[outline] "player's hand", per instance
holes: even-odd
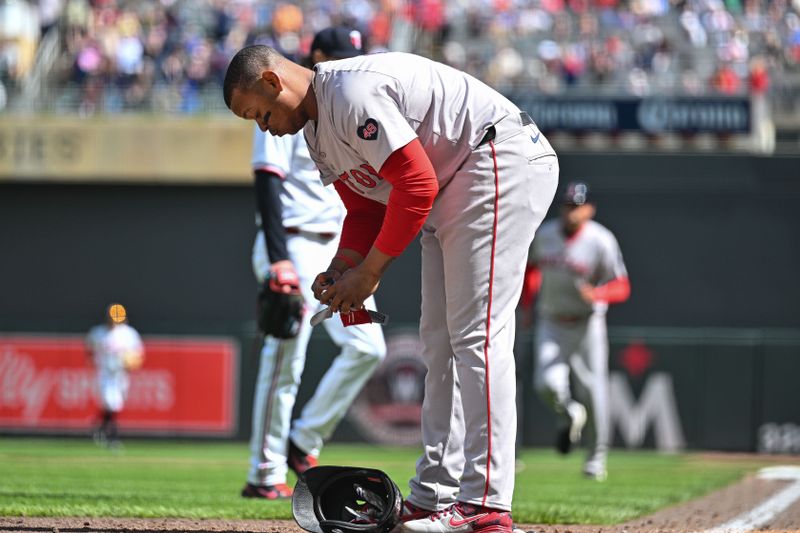
[[[329,305],[332,310],[345,313],[363,308],[363,302],[377,290],[379,283],[380,277],[360,265],[348,270],[337,280],[323,291],[319,299],[321,303]]]
[[[298,289],[298,281],[299,279],[294,266],[290,260],[282,260],[271,264],[268,278],[272,285],[272,290],[286,294],[292,293]]]
[[[317,300],[321,300],[322,294],[340,278],[342,274],[338,271],[333,269],[328,269],[328,270],[317,275],[312,284],[312,289],[314,296]]]
[[[583,283],[578,286],[581,296],[586,303],[592,305],[595,301],[595,287],[588,283]]]

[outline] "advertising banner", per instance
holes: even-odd
[[[569,133],[598,132],[608,133],[623,132],[637,132],[655,135],[665,133],[695,134],[699,133],[720,134],[748,134],[751,129],[751,104],[747,97],[708,97],[700,98],[680,97],[608,98],[586,97],[542,97],[520,92],[507,95],[518,106],[529,113],[539,127],[546,132],[555,131]]]
[[[238,370],[238,349],[233,339],[217,338],[145,338],[145,361],[140,369],[130,372],[130,389],[118,422],[122,432],[142,434],[232,435],[236,429],[236,386]],[[96,376],[81,336],[36,336],[27,335],[0,335],[0,429],[24,432],[86,432],[96,424],[98,411]]]

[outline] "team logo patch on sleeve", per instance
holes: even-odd
[[[377,139],[378,134],[379,130],[377,121],[372,118],[368,118],[363,126],[358,126],[357,131],[357,135],[361,138],[365,140],[373,140]]]

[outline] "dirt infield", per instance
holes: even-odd
[[[788,482],[759,479],[751,476],[736,484],[693,501],[659,511],[653,515],[615,526],[561,525],[547,525],[523,524],[518,526],[528,532],[549,533],[657,533],[698,532],[713,528],[749,511],[786,486]],[[118,533],[152,531],[162,533],[177,533],[182,532],[205,533],[245,532],[260,533],[304,533],[293,521],[158,519],[111,518],[62,518],[0,517],[0,532],[53,532]],[[777,515],[771,523],[759,531],[782,532],[800,532],[800,501],[795,501],[788,509]]]

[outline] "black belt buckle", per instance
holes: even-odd
[[[496,129],[494,124],[487,129],[485,135],[477,146],[481,146],[495,139],[496,133]]]

